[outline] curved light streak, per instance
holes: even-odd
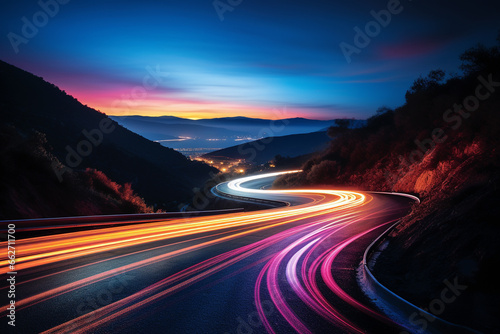
[[[247,245],[231,249],[184,269],[108,305],[49,329],[44,333],[56,333],[70,329],[74,333],[89,333],[131,314],[157,301],[174,295],[197,283],[250,257],[262,254],[264,265],[255,281],[254,294],[257,310],[263,325],[270,334],[282,331],[274,325],[277,320],[286,323],[298,333],[312,333],[312,329],[295,305],[300,301],[305,308],[337,327],[349,332],[362,333],[363,329],[336,307],[320,287],[327,287],[329,291],[352,307],[381,321],[390,322],[387,318],[356,300],[338,286],[335,279],[334,262],[339,254],[352,243],[390,222],[379,223],[374,226],[367,222],[374,217],[383,217],[390,209],[374,202],[371,195],[353,191],[316,189],[296,190],[266,190],[245,188],[244,184],[251,181],[301,171],[290,171],[242,178],[228,183],[228,188],[248,197],[266,195],[292,196],[314,200],[306,204],[247,213],[234,213],[205,217],[179,218],[132,225],[114,226],[48,236],[35,237],[17,241],[17,270],[40,276],[20,284],[36,284],[37,279],[49,277],[117,259],[126,259],[130,254],[140,255],[152,250],[166,249],[157,255],[130,262],[119,267],[95,274],[33,294],[16,302],[16,309],[22,310],[123,273],[165,262],[190,253],[266,231],[271,235]],[[271,322],[262,306],[262,298],[270,298],[277,311]],[[85,262],[89,255],[105,254],[118,249],[127,253],[96,261]],[[67,269],[69,261],[80,261],[84,263]],[[0,268],[5,272],[7,261],[3,256]],[[140,250],[126,251],[131,246],[145,248]],[[0,315],[5,315],[6,305],[0,308]],[[54,269],[52,273],[46,274],[46,268]],[[268,232],[279,227],[280,231],[274,233]],[[287,280],[279,280],[283,273]],[[276,245],[287,245],[275,250]],[[342,242],[331,243],[339,238]],[[175,244],[176,250],[168,249]],[[158,247],[157,242],[164,243]]]

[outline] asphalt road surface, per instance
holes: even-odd
[[[290,205],[260,211],[231,213],[205,217],[183,217],[146,222],[88,229],[16,240],[15,327],[9,326],[7,293],[11,287],[4,278],[1,282],[1,333],[14,333],[274,333],[400,333],[403,329],[380,313],[363,294],[358,285],[356,275],[363,253],[367,246],[390,225],[406,214],[413,202],[410,198],[350,191],[317,189],[278,191],[263,190],[276,175],[237,181],[221,186],[221,192],[260,199],[284,201]],[[7,277],[8,265],[5,251],[1,259],[2,277]],[[7,242],[2,242],[2,249],[7,250]]]

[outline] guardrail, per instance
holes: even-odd
[[[481,334],[481,332],[468,327],[452,323],[436,316],[422,309],[397,295],[379,282],[372,273],[368,265],[370,256],[376,251],[375,248],[381,245],[382,241],[399,223],[399,221],[390,227],[367,247],[364,253],[361,267],[363,276],[363,285],[369,289],[376,295],[378,300],[383,302],[385,307],[389,307],[390,311],[398,315],[398,321],[402,325],[409,331],[420,334],[422,333],[443,334],[455,333],[459,334],[464,333],[472,333]],[[410,316],[415,313],[423,316],[427,319],[432,319],[432,321],[427,321],[427,328],[424,330],[410,322]]]
[[[271,200],[255,198],[253,197],[241,196],[227,193],[219,189],[218,187],[225,183],[223,183],[216,186],[211,189],[212,193],[220,197],[228,198],[246,202],[254,202],[266,205],[269,205],[273,207],[288,206],[292,205],[291,204],[290,202],[278,200]]]

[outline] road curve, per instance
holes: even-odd
[[[289,206],[247,213],[233,213],[204,217],[182,217],[135,224],[126,224],[30,238],[16,241],[16,331],[24,333],[317,333],[398,333],[403,329],[373,308],[357,285],[356,272],[367,246],[385,229],[407,213],[413,202],[410,198],[350,191],[318,189],[296,190],[262,190],[263,177],[236,180],[225,185],[233,195],[290,202]],[[0,312],[3,320],[2,333],[12,332],[6,321],[7,299],[2,297]],[[2,275],[7,271],[7,258],[2,253],[1,264]],[[6,296],[9,286],[2,279],[0,295]],[[267,175],[267,183],[276,175]],[[249,185],[260,189],[248,189]]]

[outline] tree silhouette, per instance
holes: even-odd
[[[466,75],[471,75],[479,72],[488,71],[496,71],[500,70],[500,31],[497,37],[497,41],[498,45],[491,47],[487,47],[480,43],[473,47],[468,49],[459,57],[462,62],[460,68],[464,73]]]
[[[347,119],[337,119],[336,118],[335,123],[338,128],[344,129],[347,129],[349,127],[351,120]]]
[[[446,73],[440,69],[436,69],[438,70],[433,70],[429,72],[429,74],[425,77],[421,76],[415,80],[409,90],[406,92],[405,97],[408,101],[408,97],[414,94],[427,91],[434,89],[443,83]]]

